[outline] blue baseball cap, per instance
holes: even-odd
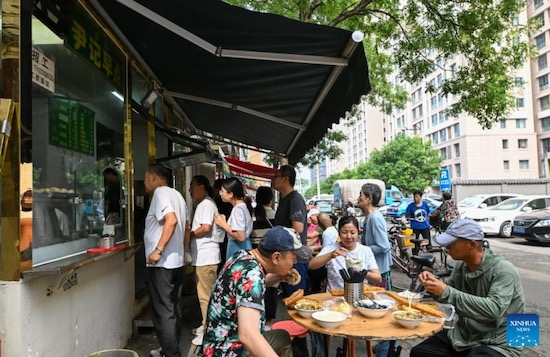
[[[310,259],[312,255],[312,251],[301,243],[299,235],[294,229],[281,226],[275,226],[268,231],[263,237],[259,245],[264,250],[272,252],[279,252],[292,251],[299,257],[306,260]]]
[[[448,246],[456,241],[460,238],[469,240],[480,241],[484,239],[484,234],[481,225],[477,222],[473,220],[469,219],[460,219],[450,224],[445,232],[436,237],[435,236],[435,241],[440,245],[444,247]]]

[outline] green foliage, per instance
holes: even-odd
[[[343,153],[342,149],[338,145],[338,143],[344,141],[346,137],[343,132],[336,130],[329,130],[325,136],[314,148],[307,152],[300,162],[301,165],[308,167],[312,169],[325,160],[325,158],[329,158],[335,161]]]
[[[398,186],[404,194],[411,194],[416,190],[422,190],[430,185],[432,181],[438,177],[441,163],[443,159],[440,155],[438,150],[433,149],[429,141],[425,141],[418,137],[411,137],[403,135],[399,135],[380,150],[374,150],[371,155],[369,161],[360,165],[353,170],[347,170],[329,177],[321,181],[321,193],[332,193],[333,182],[340,179],[382,179],[386,184]],[[306,197],[310,197],[316,194],[316,185],[306,191]]]
[[[534,56],[533,47],[529,45],[527,34],[538,26],[535,22],[517,25],[514,21],[527,6],[525,0],[463,0],[459,1],[439,0],[332,0],[279,0],[275,1],[239,0],[226,0],[226,2],[253,10],[273,13],[302,21],[340,27],[350,30],[362,30],[365,34],[364,46],[369,65],[369,74],[372,90],[366,101],[388,112],[396,108],[403,108],[409,96],[400,85],[400,79],[416,84],[429,79],[435,68],[443,68],[446,73],[444,81],[438,87],[430,86],[429,91],[439,90],[446,95],[453,95],[457,100],[449,110],[449,116],[465,113],[474,117],[482,127],[489,128],[501,119],[506,117],[513,105],[514,69],[521,67],[529,56]],[[457,56],[465,62],[454,71],[451,66]],[[401,69],[399,81],[389,75],[397,68]],[[318,151],[307,158],[315,160]]]

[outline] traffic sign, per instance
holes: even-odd
[[[443,192],[447,191],[451,191],[451,183],[449,169],[444,169],[440,170],[440,191]]]

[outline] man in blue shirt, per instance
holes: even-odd
[[[429,217],[429,207],[426,203],[422,201],[422,192],[416,190],[413,194],[414,201],[408,206],[406,210],[406,214],[407,218],[410,218],[411,223],[411,227],[416,238],[418,239],[421,234],[423,239],[427,239],[429,242],[428,248],[431,248],[431,239]]]

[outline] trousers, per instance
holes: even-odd
[[[447,336],[447,330],[443,330],[414,347],[411,351],[410,356],[413,357],[447,357],[451,356],[462,357],[504,357],[504,355],[487,346],[481,346],[459,352],[454,350]]]
[[[181,357],[181,352],[179,348],[179,342],[181,334],[181,308],[180,299],[182,284],[183,272],[183,268],[168,269],[160,267],[158,268],[146,268],[149,281],[149,289],[153,313],[153,323],[160,344],[166,357]]]
[[[206,321],[206,317],[208,305],[212,289],[216,281],[217,277],[217,271],[218,265],[195,266],[195,270],[197,287],[197,294],[201,310],[202,318],[202,325],[204,325]]]

